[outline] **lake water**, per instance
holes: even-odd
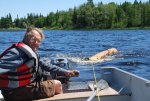
[[[114,66],[133,73],[137,75],[141,76],[145,78],[150,79],[150,30],[99,30],[91,31],[69,30],[44,30],[45,35],[46,39],[42,42],[41,46],[38,52],[41,56],[45,56],[50,58],[53,57],[63,57],[68,58],[68,60],[72,62],[70,62],[70,67],[80,70],[80,76],[78,77],[74,77],[70,80],[73,81],[85,81],[94,80],[92,68],[94,66],[95,71],[97,78],[99,78],[100,67],[110,66]],[[22,40],[25,31],[3,31],[5,32],[0,32],[0,53],[12,44]],[[81,60],[82,58],[91,56],[99,52],[112,47],[118,48],[119,52],[119,53],[113,56],[107,58],[108,61],[93,63],[95,64],[87,63],[83,63]]]

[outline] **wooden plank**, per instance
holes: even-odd
[[[70,99],[77,98],[88,97],[93,94],[91,93],[94,91],[89,91],[85,92],[81,92],[67,93],[59,94],[54,96],[50,98],[43,99],[35,100],[36,101],[52,101],[57,100]]]
[[[97,95],[99,96],[103,96],[114,95],[119,95],[119,93],[117,91],[110,87],[107,88],[103,90],[99,91]]]
[[[82,98],[86,98],[87,96],[87,98],[91,96],[93,92],[94,91],[88,91],[84,92],[79,92],[65,93],[56,95],[50,98],[43,99],[37,100],[34,101],[51,101],[58,100],[71,99]],[[104,96],[115,95],[119,95],[117,91],[116,91],[110,87],[107,88],[98,92],[97,96]]]
[[[117,91],[110,87],[108,87],[104,89],[100,91],[99,91],[97,95],[101,96],[108,95],[118,95],[119,93]],[[94,91],[96,86],[95,85],[93,82],[89,82],[89,84],[88,85],[91,90]]]

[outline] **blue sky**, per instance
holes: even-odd
[[[1,0],[0,3],[0,17],[4,17],[9,13],[11,13],[12,17],[15,18],[17,17],[17,13],[18,15],[18,17],[22,17],[26,17],[27,13],[33,13],[40,14],[40,13],[45,16],[50,12],[56,12],[58,10],[68,10],[70,8],[74,8],[74,6],[78,7],[80,5],[87,2],[87,0]],[[120,4],[118,3],[123,3],[125,0],[98,0],[93,0],[93,1],[96,5],[97,3],[102,1],[104,3],[114,2]],[[127,1],[132,2],[133,4],[134,0],[126,0]],[[149,1],[147,0],[141,0],[143,2]],[[140,0],[136,0],[139,1],[140,1]]]

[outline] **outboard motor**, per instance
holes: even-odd
[[[59,66],[60,67],[65,69],[69,69],[69,64],[67,59],[65,58],[53,58],[51,61],[52,64],[55,65]]]
[[[68,70],[70,69],[69,65],[68,60],[67,58],[55,58],[51,59],[51,62],[52,64],[60,67]],[[53,79],[55,79],[59,80],[63,83],[67,82],[69,79],[69,77],[66,77],[66,76],[62,74],[53,73],[51,74]]]

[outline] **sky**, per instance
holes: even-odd
[[[61,11],[62,10],[68,10],[70,8],[74,8],[75,6],[77,7],[82,4],[87,2],[87,0],[1,0],[0,3],[0,17],[4,17],[8,14],[10,13],[11,14],[13,19],[18,17],[17,16],[17,14],[19,18],[22,17],[26,17],[28,13],[31,13],[40,14],[40,13],[45,16],[51,12],[56,12],[57,10]],[[94,4],[98,4],[97,3],[102,1],[105,5],[106,4],[110,2],[114,2],[118,4],[122,3],[126,1],[133,3],[135,1],[133,0],[93,0]],[[143,2],[149,1],[147,0],[141,0]],[[139,1],[140,1],[140,0],[136,0]]]

